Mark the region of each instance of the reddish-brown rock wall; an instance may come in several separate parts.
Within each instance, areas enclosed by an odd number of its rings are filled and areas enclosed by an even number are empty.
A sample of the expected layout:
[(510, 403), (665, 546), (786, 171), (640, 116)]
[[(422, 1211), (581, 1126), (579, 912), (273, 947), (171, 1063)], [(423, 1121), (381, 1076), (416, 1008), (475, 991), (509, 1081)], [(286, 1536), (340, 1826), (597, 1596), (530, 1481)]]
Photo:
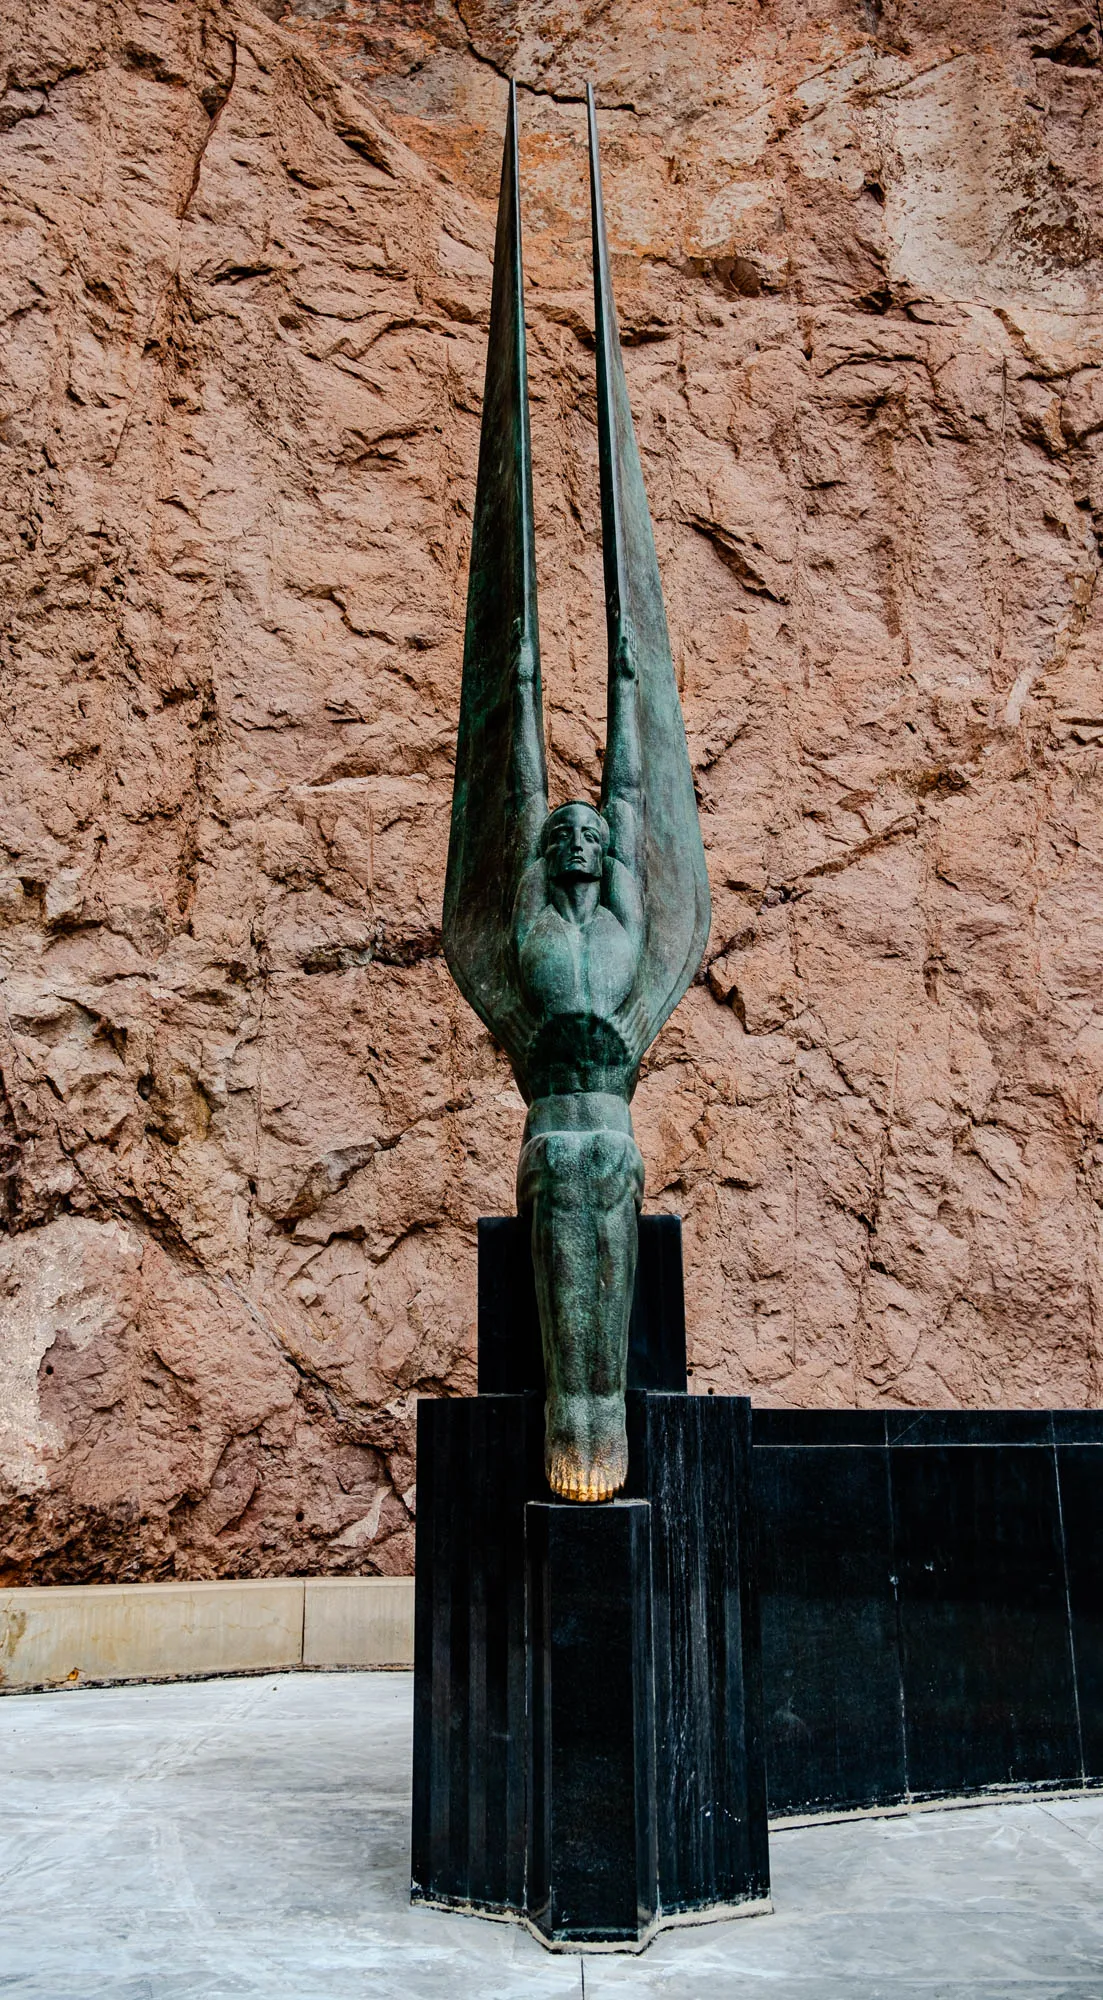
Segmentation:
[(1103, 691), (1097, 526), (1103, 506), (1102, 49), (1095, 10), (983, 0), (956, 7), (887, 0), (617, 0), (602, 9), (505, 0), (6, 0), (6, 92), (0, 100), (0, 575), (4, 602), (0, 910), (5, 1009), (0, 1026), (0, 1460), (2, 1581), (410, 1566), (415, 1397), (473, 1387), (474, 1217), (508, 1207), (522, 1112), (507, 1069), (448, 981), (438, 934), (504, 88), (513, 69), (520, 96), (541, 595), (553, 784), (559, 797), (597, 784), (604, 666), (581, 85), (598, 85), (614, 270), (713, 881), (715, 916), (705, 971), (655, 1048), (636, 1102), (651, 1204), (684, 1213), (694, 1382), (782, 1403), (1083, 1403), (1100, 1399), (1103, 1016)]

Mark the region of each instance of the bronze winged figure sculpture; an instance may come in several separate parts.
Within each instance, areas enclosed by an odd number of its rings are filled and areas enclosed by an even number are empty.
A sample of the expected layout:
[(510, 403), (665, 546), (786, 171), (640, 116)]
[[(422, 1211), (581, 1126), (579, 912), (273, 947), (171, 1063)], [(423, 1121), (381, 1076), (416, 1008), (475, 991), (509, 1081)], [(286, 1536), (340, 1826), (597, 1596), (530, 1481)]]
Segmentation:
[(601, 509), (608, 644), (607, 731), (600, 802), (570, 801), (549, 812), (543, 729), (527, 386), (515, 87), (511, 83), (497, 227), (489, 341), (472, 541), (461, 702), (444, 913), (444, 951), (458, 987), (504, 1048), (528, 1108), (517, 1174), (518, 1212), (529, 1213), (546, 1382), (545, 1468), (554, 1493), (589, 1502), (613, 1497), (627, 1479), (625, 1396), (628, 1334), (645, 1172), (629, 1112), (643, 1055), (690, 983), (702, 959), (710, 920), (708, 879), (648, 507), (625, 383), (608, 262), (593, 92), (588, 89)]

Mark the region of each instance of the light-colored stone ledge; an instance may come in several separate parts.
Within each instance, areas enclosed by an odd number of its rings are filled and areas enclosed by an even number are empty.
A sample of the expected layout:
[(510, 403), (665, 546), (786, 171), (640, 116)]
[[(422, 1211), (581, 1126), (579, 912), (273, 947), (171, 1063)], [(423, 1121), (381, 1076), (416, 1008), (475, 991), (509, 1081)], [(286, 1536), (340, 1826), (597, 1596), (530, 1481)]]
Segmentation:
[(85, 1682), (135, 1681), (300, 1668), (409, 1667), (413, 1658), (413, 1579), (290, 1578), (261, 1580), (0, 1588), (0, 1692), (78, 1685)]

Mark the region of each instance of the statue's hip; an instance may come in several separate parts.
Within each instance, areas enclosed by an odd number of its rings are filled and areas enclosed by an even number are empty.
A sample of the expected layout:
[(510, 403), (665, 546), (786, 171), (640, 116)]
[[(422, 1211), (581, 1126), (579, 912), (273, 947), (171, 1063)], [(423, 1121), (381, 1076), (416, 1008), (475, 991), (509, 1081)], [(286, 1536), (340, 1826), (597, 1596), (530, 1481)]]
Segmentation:
[(517, 1172), (517, 1203), (522, 1212), (542, 1197), (561, 1209), (610, 1209), (629, 1198), (638, 1210), (644, 1193), (644, 1163), (634, 1137), (629, 1103), (624, 1098), (605, 1092), (579, 1092), (551, 1095), (533, 1100), (527, 1118)]

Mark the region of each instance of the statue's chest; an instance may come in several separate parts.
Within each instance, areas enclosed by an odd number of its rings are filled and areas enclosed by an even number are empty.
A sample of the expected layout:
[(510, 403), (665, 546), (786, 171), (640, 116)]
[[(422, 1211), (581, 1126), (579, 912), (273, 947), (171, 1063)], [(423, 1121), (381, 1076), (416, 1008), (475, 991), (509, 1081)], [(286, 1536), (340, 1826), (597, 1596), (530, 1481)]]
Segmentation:
[(569, 923), (551, 906), (542, 911), (528, 934), (520, 955), (520, 969), (526, 993), (544, 1018), (561, 1013), (585, 1013), (609, 1019), (626, 998), (636, 974), (636, 952), (622, 927), (608, 909), (600, 905), (588, 925), (582, 927)]

